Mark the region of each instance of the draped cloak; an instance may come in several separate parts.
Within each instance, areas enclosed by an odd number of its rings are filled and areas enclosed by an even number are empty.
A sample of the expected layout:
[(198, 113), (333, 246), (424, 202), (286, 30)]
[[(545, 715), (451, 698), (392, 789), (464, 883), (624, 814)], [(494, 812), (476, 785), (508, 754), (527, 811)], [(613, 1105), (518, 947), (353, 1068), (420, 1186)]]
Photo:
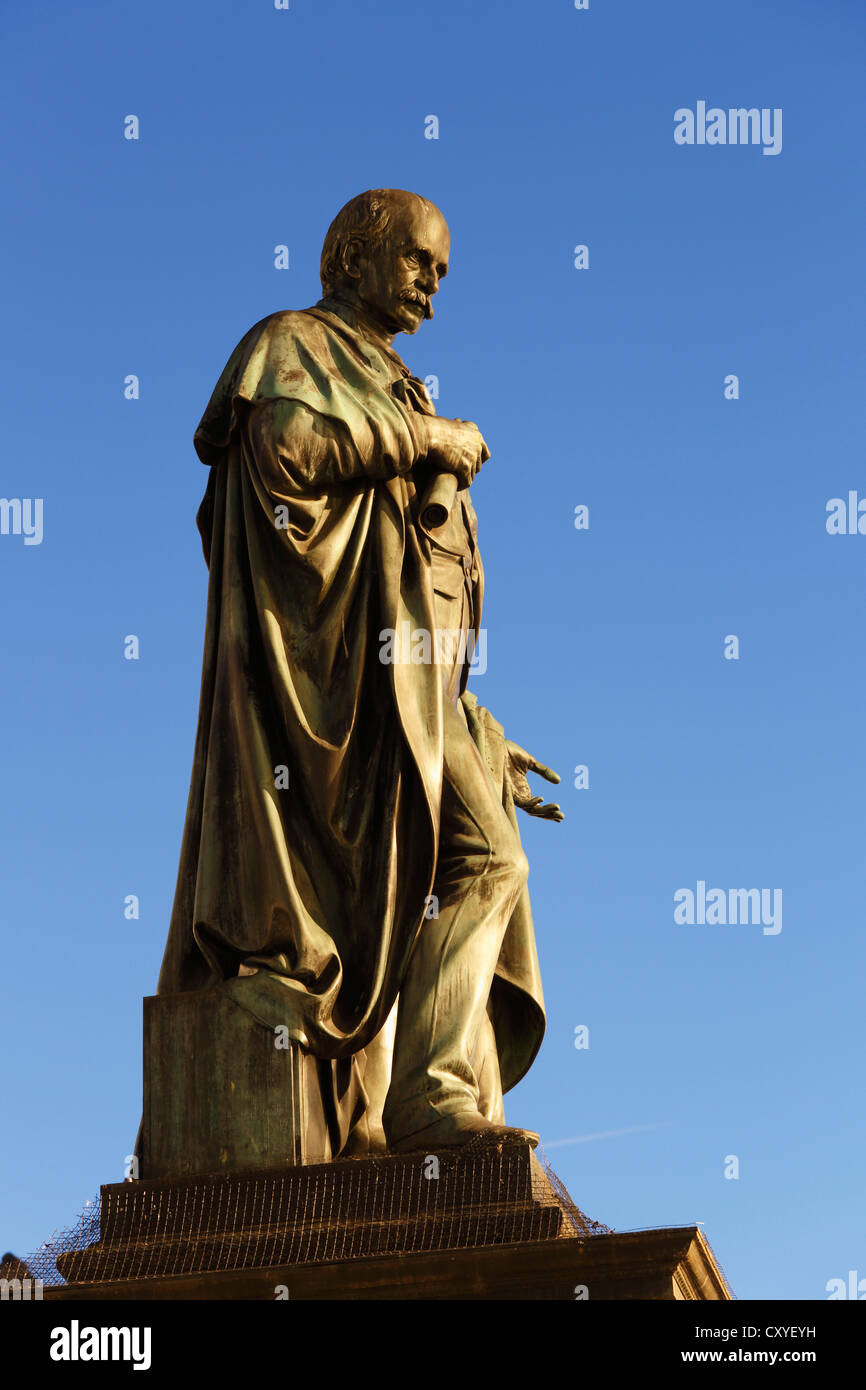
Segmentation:
[[(427, 393), (389, 346), (357, 331), (351, 309), (327, 298), (309, 310), (277, 312), (255, 325), (232, 352), (196, 432), (193, 445), (211, 474), (197, 520), (210, 573), (199, 716), (175, 898), (158, 993), (207, 988), (236, 975), (241, 961), (256, 957), (284, 976), (288, 1033), (319, 1059), (344, 1066), (377, 1036), (393, 1007), (435, 880), (442, 781), (442, 683), (436, 662), (381, 661), (383, 631), (435, 631), (429, 540), (417, 518), (425, 474), (416, 411), (434, 412)], [(504, 1091), (515, 1085), (532, 1063), (544, 1031), (543, 998), (528, 893), (525, 888), (506, 931), (488, 1005)], [(467, 724), (503, 794), (503, 804), (516, 830), (514, 807), (504, 775), (505, 746), (502, 728), (464, 689), (462, 701)], [(467, 489), (457, 495), (474, 547), (478, 536)], [(473, 618), (479, 630), (483, 579), (478, 556)]]

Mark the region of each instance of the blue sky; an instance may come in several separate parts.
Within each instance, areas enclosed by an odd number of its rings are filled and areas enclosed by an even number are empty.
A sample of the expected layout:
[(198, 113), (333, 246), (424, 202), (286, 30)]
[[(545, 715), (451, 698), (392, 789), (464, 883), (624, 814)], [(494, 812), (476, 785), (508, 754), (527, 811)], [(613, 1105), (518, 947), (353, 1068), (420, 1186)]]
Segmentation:
[[(436, 201), (452, 226), (452, 263), (431, 324), (395, 344), (415, 373), (439, 377), (439, 413), (476, 420), (493, 452), (473, 490), (485, 563), (489, 668), (473, 687), (513, 737), (563, 773), (564, 825), (521, 820), (550, 1020), (535, 1068), (506, 1101), (509, 1120), (540, 1129), (552, 1163), (583, 1210), (619, 1229), (700, 1221), (740, 1297), (823, 1299), (828, 1279), (866, 1272), (863, 1109), (864, 535), (828, 536), (826, 502), (866, 488), (863, 448), (862, 79), (866, 15), (857, 0), (733, 0), (719, 8), (678, 0), (538, 4), (314, 0), (145, 6), (18, 7), (4, 16), (7, 211), (2, 232), (7, 345), (1, 495), (44, 499), (43, 543), (1, 534), (3, 794), (0, 803), (3, 1037), (0, 1247), (23, 1253), (72, 1220), (101, 1182), (121, 1180), (140, 1112), (141, 997), (154, 991), (174, 890), (197, 710), (207, 577), (193, 521), (207, 479), (191, 436), (226, 357), (249, 326), (270, 311), (314, 303), (321, 238), (340, 205), (365, 187), (406, 186)], [(710, 887), (783, 889), (783, 929), (674, 923), (673, 894), (702, 880)], [(783, 147), (675, 145), (674, 111), (698, 105), (782, 109)], [(139, 635), (141, 660), (123, 660), (123, 638)], [(126, 894), (140, 895), (140, 920), (123, 918)], [(590, 507), (589, 530), (574, 530), (575, 505)], [(123, 139), (126, 115), (140, 117), (140, 139)], [(129, 373), (140, 377), (140, 400), (123, 399)], [(274, 269), (276, 245), (289, 245), (290, 269)], [(589, 246), (589, 269), (573, 268), (575, 245)], [(589, 766), (589, 789), (573, 788), (575, 765)], [(723, 658), (726, 635), (739, 637), (739, 660)], [(727, 375), (739, 376), (739, 400), (724, 399)], [(589, 1027), (589, 1049), (573, 1047), (578, 1025)], [(424, 138), (428, 115), (439, 117), (439, 139)]]

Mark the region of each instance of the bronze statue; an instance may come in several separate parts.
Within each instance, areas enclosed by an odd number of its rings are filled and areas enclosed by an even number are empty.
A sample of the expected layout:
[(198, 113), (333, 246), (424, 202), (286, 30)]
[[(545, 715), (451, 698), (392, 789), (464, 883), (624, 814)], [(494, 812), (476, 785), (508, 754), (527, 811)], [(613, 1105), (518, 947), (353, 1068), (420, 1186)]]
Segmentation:
[(505, 1126), (502, 1094), (523, 1076), (536, 1055), (544, 1029), (542, 993), (515, 808), (560, 821), (560, 808), (531, 795), (528, 770), (556, 783), (558, 776), (504, 737), (502, 728), (466, 689), (474, 637), (480, 629), (483, 578), (470, 485), (490, 453), (474, 423), (438, 418), (423, 383), (409, 372), (391, 345), (397, 332), (412, 334), (433, 314), (432, 299), (448, 269), (449, 233), (443, 215), (427, 200), (402, 190), (373, 190), (350, 200), (327, 232), (321, 259), (322, 298), (312, 309), (275, 313), (254, 326), (234, 350), (197, 429), (194, 446), (211, 473), (197, 520), (210, 573), (199, 724), (175, 901), (158, 993), (220, 988), (268, 1028), (280, 1028), (316, 1058), (339, 1125), (338, 1153), (353, 1154), (539, 1138)]

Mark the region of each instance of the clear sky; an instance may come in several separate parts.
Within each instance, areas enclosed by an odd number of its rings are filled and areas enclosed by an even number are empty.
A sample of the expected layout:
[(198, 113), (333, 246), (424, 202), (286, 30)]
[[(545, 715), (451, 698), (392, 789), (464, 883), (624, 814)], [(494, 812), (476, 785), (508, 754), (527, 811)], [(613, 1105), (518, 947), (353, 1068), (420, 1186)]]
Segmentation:
[[(827, 534), (827, 501), (866, 489), (863, 443), (863, 81), (866, 14), (860, 0), (691, 0), (494, 3), (319, 0), (90, 4), (7, 7), (4, 17), (5, 214), (2, 228), (5, 343), (2, 497), (44, 500), (41, 544), (1, 534), (3, 771), (0, 822), (2, 1105), (0, 1250), (30, 1251), (123, 1171), (140, 1116), (141, 996), (154, 992), (174, 890), (197, 712), (207, 576), (193, 519), (207, 480), (191, 436), (228, 354), (245, 331), (268, 312), (314, 303), (322, 235), (341, 204), (369, 186), (409, 187), (438, 203), (452, 227), (452, 263), (431, 324), (395, 343), (414, 372), (439, 378), (439, 413), (476, 420), (493, 452), (473, 489), (487, 578), (488, 669), (473, 687), (513, 737), (562, 772), (563, 825), (522, 820), (549, 1018), (539, 1061), (506, 1102), (508, 1119), (540, 1129), (549, 1159), (583, 1210), (619, 1229), (700, 1222), (740, 1297), (823, 1299), (828, 1279), (866, 1273), (864, 1230), (864, 572), (866, 536)], [(783, 112), (779, 153), (751, 144), (676, 144), (674, 112), (699, 104)], [(674, 893), (712, 887), (782, 890), (782, 927), (675, 923)], [(140, 660), (123, 659), (126, 635), (139, 636)], [(125, 895), (140, 896), (140, 919), (124, 918)], [(140, 118), (139, 139), (123, 138), (128, 115)], [(574, 788), (575, 766), (589, 767), (589, 788)], [(139, 400), (123, 396), (129, 374), (140, 378)], [(278, 245), (289, 246), (289, 269), (274, 268)]]

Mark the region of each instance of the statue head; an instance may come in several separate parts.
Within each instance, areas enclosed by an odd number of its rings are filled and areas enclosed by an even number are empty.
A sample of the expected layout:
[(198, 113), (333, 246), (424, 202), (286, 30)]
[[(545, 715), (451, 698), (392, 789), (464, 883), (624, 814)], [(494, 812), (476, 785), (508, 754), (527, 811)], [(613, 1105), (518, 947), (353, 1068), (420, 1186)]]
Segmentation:
[(418, 195), (399, 189), (378, 189), (365, 192), (350, 200), (338, 213), (326, 234), (321, 257), (321, 277), (323, 293), (355, 304), (390, 339), (396, 332), (415, 333), (424, 320), (434, 317), (431, 300), (447, 271), (450, 246), (448, 227), (438, 207)]

